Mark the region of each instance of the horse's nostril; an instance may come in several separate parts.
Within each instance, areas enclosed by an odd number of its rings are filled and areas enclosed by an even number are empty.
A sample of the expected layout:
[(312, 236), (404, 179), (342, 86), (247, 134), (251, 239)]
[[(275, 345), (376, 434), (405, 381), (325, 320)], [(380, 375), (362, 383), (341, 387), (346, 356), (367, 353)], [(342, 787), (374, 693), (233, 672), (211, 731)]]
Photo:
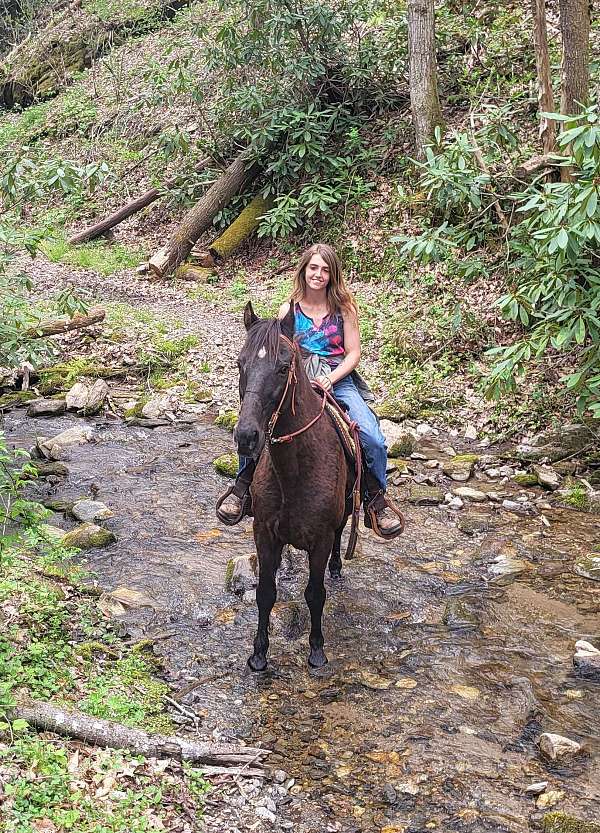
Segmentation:
[(259, 433), (257, 429), (247, 429), (243, 430), (238, 430), (237, 437), (238, 450), (242, 452), (251, 453), (256, 449), (259, 439)]

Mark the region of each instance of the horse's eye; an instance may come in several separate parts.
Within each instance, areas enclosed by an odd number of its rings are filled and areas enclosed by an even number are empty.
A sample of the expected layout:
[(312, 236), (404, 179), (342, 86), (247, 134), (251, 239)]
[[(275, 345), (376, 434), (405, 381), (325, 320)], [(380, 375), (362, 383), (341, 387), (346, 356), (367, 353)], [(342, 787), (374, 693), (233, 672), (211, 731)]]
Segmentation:
[(282, 375), (283, 375), (287, 374), (289, 370), (289, 366), (285, 365), (281, 365), (278, 369), (278, 373)]

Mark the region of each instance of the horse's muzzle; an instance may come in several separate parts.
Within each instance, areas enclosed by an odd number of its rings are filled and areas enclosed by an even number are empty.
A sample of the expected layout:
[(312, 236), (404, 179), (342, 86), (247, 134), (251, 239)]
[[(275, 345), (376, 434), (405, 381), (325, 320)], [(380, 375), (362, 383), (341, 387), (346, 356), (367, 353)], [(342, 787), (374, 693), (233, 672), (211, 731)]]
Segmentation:
[(238, 455), (246, 457), (252, 457), (256, 458), (262, 449), (264, 442), (263, 432), (256, 427), (241, 427), (236, 425), (236, 437), (238, 449)]

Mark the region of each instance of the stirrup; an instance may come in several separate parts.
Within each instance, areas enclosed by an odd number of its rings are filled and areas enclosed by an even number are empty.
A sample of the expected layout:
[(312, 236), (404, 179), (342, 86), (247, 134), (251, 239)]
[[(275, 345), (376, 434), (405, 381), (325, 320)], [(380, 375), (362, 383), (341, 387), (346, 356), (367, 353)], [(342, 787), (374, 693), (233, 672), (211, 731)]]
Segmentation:
[[(365, 527), (372, 529), (378, 536), (386, 540), (393, 540), (404, 532), (405, 524), (405, 520), (403, 515), (397, 506), (383, 493), (379, 492), (372, 498), (365, 507), (365, 515), (364, 519)], [(398, 518), (400, 522), (400, 528), (390, 533), (382, 530), (379, 525), (377, 517), (377, 510), (374, 504), (383, 502), (384, 506), (380, 506), (377, 508), (389, 508)]]
[(237, 516), (233, 517), (221, 512), (221, 506), (225, 501), (235, 490), (236, 485), (235, 483), (225, 491), (218, 499), (215, 508), (216, 516), (220, 522), (226, 525), (233, 526), (239, 523), (245, 515), (249, 513), (250, 495), (248, 491), (241, 499), (241, 508), (239, 513)]

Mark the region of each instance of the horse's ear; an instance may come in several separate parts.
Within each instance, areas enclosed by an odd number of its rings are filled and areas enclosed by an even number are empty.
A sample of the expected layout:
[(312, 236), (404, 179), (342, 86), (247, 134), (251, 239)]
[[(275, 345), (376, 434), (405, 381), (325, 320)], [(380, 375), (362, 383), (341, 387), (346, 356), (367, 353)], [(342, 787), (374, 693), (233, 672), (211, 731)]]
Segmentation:
[(294, 305), (292, 301), (290, 301), (288, 312), (281, 321), (281, 331), (288, 339), (293, 340), (295, 328), (295, 318)]
[(244, 323), (246, 330), (249, 330), (259, 319), (255, 314), (252, 305), (251, 301), (248, 301), (244, 309), (243, 317)]

